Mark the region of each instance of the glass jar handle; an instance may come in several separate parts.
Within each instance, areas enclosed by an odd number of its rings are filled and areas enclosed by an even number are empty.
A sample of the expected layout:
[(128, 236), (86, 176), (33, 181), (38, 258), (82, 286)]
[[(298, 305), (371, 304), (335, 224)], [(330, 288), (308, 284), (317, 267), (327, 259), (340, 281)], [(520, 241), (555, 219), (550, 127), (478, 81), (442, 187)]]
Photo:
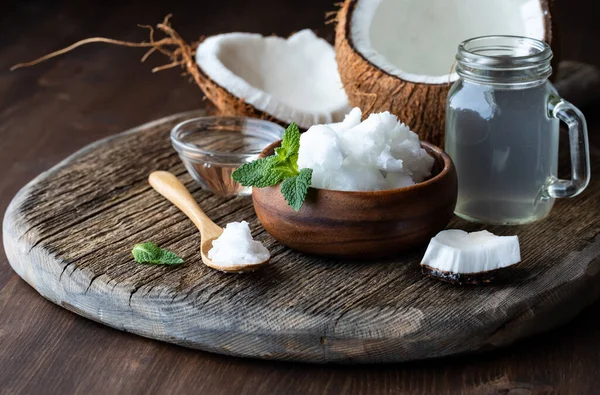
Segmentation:
[(548, 104), (549, 115), (565, 123), (568, 127), (570, 155), (571, 161), (571, 180), (555, 179), (548, 187), (548, 194), (554, 198), (562, 198), (575, 196), (582, 192), (587, 186), (590, 180), (590, 167), (589, 150), (587, 128), (585, 118), (581, 111), (570, 103), (560, 98), (555, 97), (551, 97)]

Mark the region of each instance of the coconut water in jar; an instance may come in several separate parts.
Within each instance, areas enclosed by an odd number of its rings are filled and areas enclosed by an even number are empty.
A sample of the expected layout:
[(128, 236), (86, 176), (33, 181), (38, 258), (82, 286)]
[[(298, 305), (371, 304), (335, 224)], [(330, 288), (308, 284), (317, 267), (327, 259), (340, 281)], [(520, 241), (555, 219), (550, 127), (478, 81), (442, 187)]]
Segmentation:
[[(459, 175), (459, 194), (456, 211), (459, 215), (490, 223), (521, 223), (545, 217), (549, 212), (555, 200), (546, 193), (546, 186), (557, 176), (558, 160), (558, 120), (549, 116), (545, 104), (553, 92), (546, 84), (526, 90), (490, 90), (483, 86), (470, 84), (464, 87), (454, 87), (460, 90), (450, 103), (451, 112), (447, 120), (455, 130), (446, 136), (446, 150), (453, 159)], [(469, 103), (475, 102), (481, 105), (469, 108)]]
[[(589, 181), (589, 159), (585, 121), (579, 110), (560, 98), (552, 85), (547, 79), (552, 70), (550, 64), (552, 53), (548, 45), (538, 40), (508, 36), (488, 36), (465, 41), (459, 47), (457, 58), (457, 72), (460, 77), (450, 90), (447, 102), (445, 148), (453, 160), (457, 170), (459, 190), (455, 213), (468, 220), (492, 224), (521, 224), (535, 221), (544, 217), (550, 212), (556, 197), (574, 196), (583, 190)], [(564, 120), (570, 127), (572, 167), (572, 180), (557, 179), (558, 161), (559, 119)]]

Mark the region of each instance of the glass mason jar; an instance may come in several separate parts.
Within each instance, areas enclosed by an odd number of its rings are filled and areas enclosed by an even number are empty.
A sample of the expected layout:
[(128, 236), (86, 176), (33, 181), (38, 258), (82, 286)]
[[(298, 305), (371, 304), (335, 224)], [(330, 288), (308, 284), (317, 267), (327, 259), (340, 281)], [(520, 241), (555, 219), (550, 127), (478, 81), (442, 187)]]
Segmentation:
[[(459, 78), (451, 88), (448, 96), (446, 113), (445, 149), (455, 163), (459, 188), (455, 214), (467, 220), (490, 224), (523, 224), (541, 219), (549, 213), (556, 198), (575, 196), (584, 190), (590, 179), (589, 153), (586, 122), (581, 112), (571, 104), (561, 99), (548, 79), (552, 72), (551, 64), (552, 51), (546, 43), (534, 39), (511, 36), (484, 36), (465, 41), (458, 46), (456, 70)], [(569, 129), (571, 165), (571, 180), (557, 179), (559, 130), (559, 120), (565, 122)]]

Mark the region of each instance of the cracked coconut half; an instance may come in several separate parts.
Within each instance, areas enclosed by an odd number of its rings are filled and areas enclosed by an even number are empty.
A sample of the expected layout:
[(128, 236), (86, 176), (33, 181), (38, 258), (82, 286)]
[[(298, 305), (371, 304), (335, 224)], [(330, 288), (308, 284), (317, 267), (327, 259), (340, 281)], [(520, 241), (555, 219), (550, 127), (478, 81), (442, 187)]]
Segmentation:
[[(302, 128), (307, 129), (313, 125), (341, 121), (349, 110), (347, 96), (343, 88), (337, 68), (333, 47), (324, 40), (316, 36), (311, 30), (305, 29), (294, 34), (286, 39), (274, 36), (264, 37), (258, 34), (240, 33), (228, 33), (210, 37), (199, 44), (196, 50), (196, 61), (198, 66), (210, 79), (214, 84), (216, 89), (223, 89), (245, 103), (285, 124), (295, 122)], [(218, 96), (213, 100), (210, 90), (206, 94), (219, 108), (223, 98)]]

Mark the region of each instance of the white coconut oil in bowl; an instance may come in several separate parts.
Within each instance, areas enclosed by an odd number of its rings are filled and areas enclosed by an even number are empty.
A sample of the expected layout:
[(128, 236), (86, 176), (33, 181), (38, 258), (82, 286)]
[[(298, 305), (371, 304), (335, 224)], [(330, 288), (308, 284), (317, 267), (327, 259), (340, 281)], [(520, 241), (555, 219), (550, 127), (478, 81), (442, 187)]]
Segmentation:
[(270, 144), (281, 139), (284, 128), (272, 122), (252, 118), (238, 117), (209, 116), (191, 119), (176, 125), (171, 132), (171, 141), (188, 171), (202, 188), (222, 196), (247, 195), (251, 194), (251, 188), (242, 186), (232, 179), (231, 174), (243, 164), (255, 160), (263, 149)]

